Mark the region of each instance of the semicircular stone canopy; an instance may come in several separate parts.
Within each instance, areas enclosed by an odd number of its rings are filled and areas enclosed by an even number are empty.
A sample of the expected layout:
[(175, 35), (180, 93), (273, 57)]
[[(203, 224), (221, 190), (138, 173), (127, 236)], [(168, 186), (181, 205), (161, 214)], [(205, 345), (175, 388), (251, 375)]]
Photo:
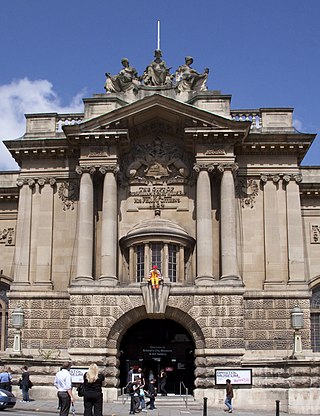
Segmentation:
[(163, 238), (168, 237), (172, 238), (176, 238), (180, 240), (188, 241), (189, 243), (194, 240), (181, 226), (177, 224), (170, 220), (164, 219), (147, 219), (149, 220), (144, 220), (138, 223), (131, 228), (123, 239), (124, 240), (131, 240), (136, 238), (140, 238), (153, 236), (156, 238), (162, 237)]

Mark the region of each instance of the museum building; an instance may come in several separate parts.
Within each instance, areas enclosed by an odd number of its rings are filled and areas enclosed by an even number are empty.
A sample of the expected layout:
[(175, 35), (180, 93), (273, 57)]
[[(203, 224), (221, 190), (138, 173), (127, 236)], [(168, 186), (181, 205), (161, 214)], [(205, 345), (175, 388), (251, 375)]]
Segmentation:
[[(272, 408), (277, 399), (289, 413), (310, 414), (320, 410), (319, 388), (320, 334), (320, 167), (301, 166), (301, 161), (315, 138), (314, 134), (301, 133), (293, 128), (293, 108), (231, 109), (231, 96), (207, 89), (208, 69), (201, 73), (193, 69), (191, 56), (173, 75), (157, 50), (154, 59), (141, 77), (125, 58), (117, 75), (106, 74), (105, 92), (83, 100), (84, 112), (75, 114), (26, 114), (26, 130), (23, 137), (3, 142), (20, 167), (20, 171), (0, 172), (0, 254), (1, 362), (18, 370), (24, 362), (31, 368), (39, 391), (55, 394), (51, 383), (62, 359), (71, 359), (75, 367), (84, 367), (96, 361), (106, 372), (105, 400), (117, 399), (126, 383), (129, 366), (140, 367), (157, 375), (162, 367), (167, 370), (167, 392), (178, 395), (183, 384), (199, 402), (206, 396), (210, 407), (222, 402), (224, 395), (223, 374), (234, 376), (237, 408)], [(150, 282), (154, 270), (158, 270), (159, 284)]]

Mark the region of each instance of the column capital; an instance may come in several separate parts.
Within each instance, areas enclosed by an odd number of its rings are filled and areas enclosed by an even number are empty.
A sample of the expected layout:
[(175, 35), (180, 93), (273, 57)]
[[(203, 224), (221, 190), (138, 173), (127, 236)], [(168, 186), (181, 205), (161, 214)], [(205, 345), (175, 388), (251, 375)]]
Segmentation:
[(36, 180), (33, 178), (23, 178), (21, 177), (17, 179), (16, 183), (18, 187), (22, 187), (23, 185), (27, 185), (31, 188), (33, 188), (35, 186)]
[(214, 163), (209, 163), (202, 162), (198, 163), (195, 163), (193, 167), (193, 170), (197, 173), (199, 173), (201, 171), (206, 171), (210, 173), (214, 171), (216, 167), (216, 164)]
[(42, 177), (37, 179), (37, 182), (39, 186), (44, 186), (45, 184), (49, 184), (50, 186), (54, 186), (56, 183), (56, 178), (52, 177), (45, 177), (47, 178)]
[(218, 171), (222, 173), (226, 171), (230, 171), (234, 174), (235, 174), (239, 167), (237, 163), (220, 163), (217, 167)]
[(99, 168), (99, 172), (104, 175), (108, 172), (110, 172), (114, 174), (115, 176), (119, 171), (119, 165), (112, 164), (109, 164), (105, 165), (101, 165)]
[(92, 175), (96, 172), (96, 168), (93, 166), (77, 166), (75, 169), (76, 173), (80, 175), (82, 175), (84, 173), (90, 173), (88, 174)]

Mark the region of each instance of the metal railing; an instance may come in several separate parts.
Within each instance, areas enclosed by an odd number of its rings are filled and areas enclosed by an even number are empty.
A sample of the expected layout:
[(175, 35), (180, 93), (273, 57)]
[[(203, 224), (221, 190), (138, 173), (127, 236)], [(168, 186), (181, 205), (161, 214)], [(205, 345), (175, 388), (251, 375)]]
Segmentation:
[[(188, 389), (185, 385), (183, 381), (180, 381), (179, 391), (180, 397), (184, 400), (186, 408), (188, 408)], [(183, 389), (185, 392), (185, 394), (183, 394)]]

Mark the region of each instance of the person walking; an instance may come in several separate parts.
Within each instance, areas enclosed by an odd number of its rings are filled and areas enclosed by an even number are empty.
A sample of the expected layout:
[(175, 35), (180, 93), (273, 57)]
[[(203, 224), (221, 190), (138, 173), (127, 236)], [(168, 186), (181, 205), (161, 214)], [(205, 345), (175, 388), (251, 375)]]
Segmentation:
[(102, 387), (105, 377), (101, 372), (100, 374), (97, 364), (91, 363), (88, 370), (84, 375), (84, 416), (102, 416), (103, 398)]
[(129, 414), (133, 414), (138, 413), (142, 410), (139, 409), (140, 405), (140, 379), (139, 377), (135, 377), (135, 379), (133, 383), (131, 385), (130, 394), (131, 398), (130, 405), (130, 410)]
[(159, 382), (160, 392), (162, 396), (167, 396), (167, 392), (165, 388), (166, 384), (167, 375), (164, 369), (161, 369), (159, 376)]
[(11, 371), (10, 368), (6, 368), (4, 367), (1, 372), (0, 375), (0, 388), (11, 392), (12, 390), (12, 377), (10, 371)]
[(148, 392), (147, 396), (149, 397), (149, 402), (146, 403), (146, 406), (149, 406), (150, 410), (154, 410), (156, 408), (155, 405), (155, 398), (157, 395), (157, 390), (155, 386), (156, 380), (154, 379), (150, 381), (148, 388)]
[(22, 395), (23, 397), (21, 402), (23, 403), (30, 402), (29, 394), (29, 390), (32, 386), (30, 378), (30, 375), (28, 371), (28, 367), (27, 366), (23, 366), (22, 369), (22, 373), (20, 381), (19, 379), (19, 384), (22, 391)]
[(224, 410), (227, 411), (232, 414), (232, 407), (233, 391), (233, 387), (230, 379), (227, 379), (226, 382), (226, 397), (225, 402), (224, 402), (228, 409)]
[(54, 384), (58, 391), (57, 394), (60, 405), (60, 409), (59, 416), (68, 416), (70, 409), (71, 403), (74, 403), (74, 397), (72, 391), (72, 379), (70, 374), (71, 362), (63, 362), (62, 368), (56, 373)]

